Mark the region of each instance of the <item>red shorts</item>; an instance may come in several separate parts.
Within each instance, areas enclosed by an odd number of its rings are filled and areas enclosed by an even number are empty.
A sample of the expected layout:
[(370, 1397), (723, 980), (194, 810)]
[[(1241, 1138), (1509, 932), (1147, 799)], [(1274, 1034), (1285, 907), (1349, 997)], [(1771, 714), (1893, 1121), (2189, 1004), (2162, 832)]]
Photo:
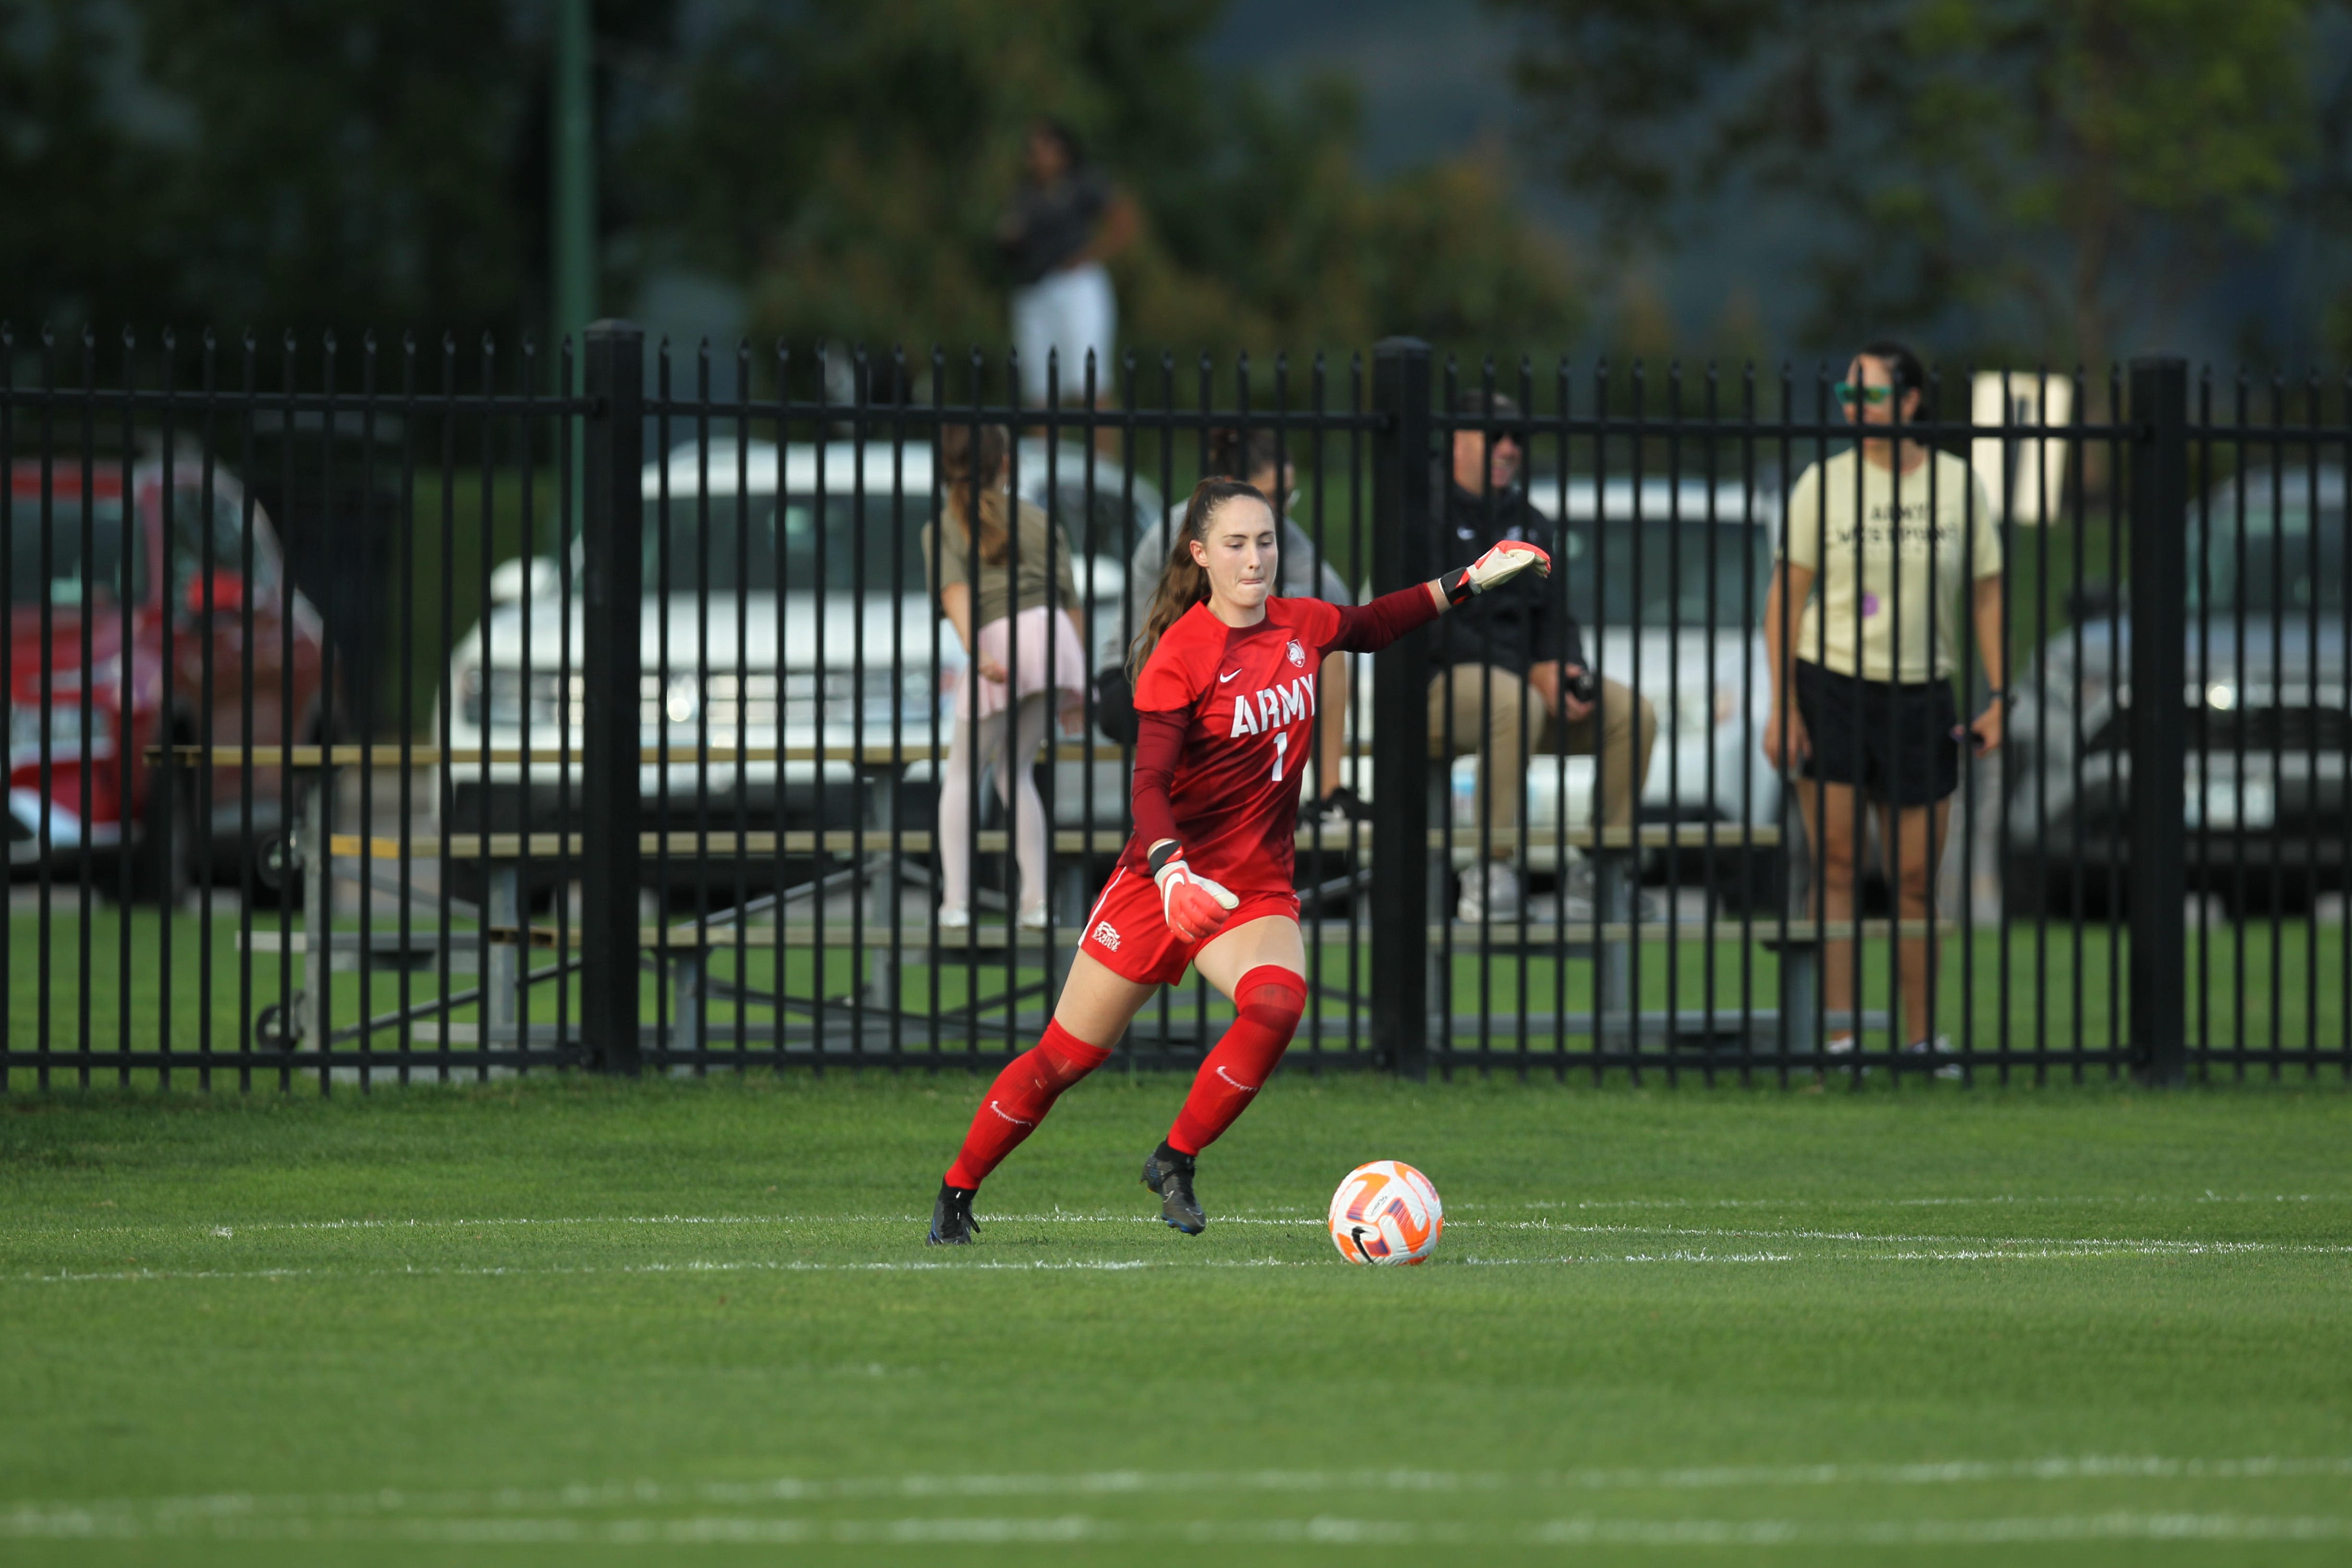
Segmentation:
[[(1117, 869), (1088, 916), (1080, 949), (1122, 977), (1144, 984), (1172, 984), (1181, 978), (1203, 943), (1186, 942), (1167, 926), (1160, 890), (1153, 880), (1122, 866)], [(1251, 920), (1277, 916), (1297, 921), (1302, 906), (1296, 892), (1244, 892), (1223, 930), (1230, 931)]]

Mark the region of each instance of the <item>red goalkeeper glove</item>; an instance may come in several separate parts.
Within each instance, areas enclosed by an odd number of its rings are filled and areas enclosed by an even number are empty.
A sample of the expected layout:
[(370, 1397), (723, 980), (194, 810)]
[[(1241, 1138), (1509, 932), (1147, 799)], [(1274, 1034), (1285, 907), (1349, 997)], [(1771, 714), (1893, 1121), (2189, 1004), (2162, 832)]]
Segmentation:
[(1162, 894), (1164, 918), (1171, 931), (1184, 942), (1197, 943), (1216, 935), (1238, 904), (1238, 898), (1215, 881), (1193, 874), (1179, 849), (1170, 845), (1171, 854), (1153, 874)]
[(1444, 575), (1439, 581), (1450, 604), (1458, 606), (1474, 595), (1490, 591), (1531, 568), (1548, 577), (1551, 565), (1549, 555), (1538, 546), (1523, 541), (1507, 540), (1495, 545), (1467, 567)]

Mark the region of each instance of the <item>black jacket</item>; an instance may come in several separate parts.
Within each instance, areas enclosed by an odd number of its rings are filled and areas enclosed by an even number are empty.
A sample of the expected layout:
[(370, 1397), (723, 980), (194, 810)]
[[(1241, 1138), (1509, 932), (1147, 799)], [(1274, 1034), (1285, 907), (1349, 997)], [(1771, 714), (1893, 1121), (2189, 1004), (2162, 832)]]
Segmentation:
[(1433, 473), (1434, 549), (1441, 573), (1466, 565), (1502, 540), (1525, 540), (1551, 553), (1556, 570), (1549, 579), (1528, 573), (1515, 582), (1470, 600), (1435, 623), (1432, 657), (1436, 665), (1489, 665), (1524, 676), (1533, 665), (1552, 662), (1585, 665), (1580, 626), (1567, 610), (1559, 552), (1551, 523), (1529, 505), (1524, 489), (1517, 484), (1487, 496), (1463, 489), (1441, 463)]

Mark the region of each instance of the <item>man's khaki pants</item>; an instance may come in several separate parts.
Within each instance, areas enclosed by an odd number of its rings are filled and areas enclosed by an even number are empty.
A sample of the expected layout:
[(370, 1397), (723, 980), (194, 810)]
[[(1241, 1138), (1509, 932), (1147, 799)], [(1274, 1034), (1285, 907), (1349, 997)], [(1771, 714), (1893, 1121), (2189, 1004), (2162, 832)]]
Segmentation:
[[(1481, 755), (1476, 820), (1490, 829), (1489, 855), (1499, 859), (1514, 855), (1528, 755), (1599, 755), (1600, 820), (1602, 826), (1629, 826), (1650, 762), (1658, 727), (1652, 704), (1618, 682), (1603, 679), (1593, 711), (1579, 721), (1562, 723), (1546, 712), (1543, 699), (1522, 677), (1498, 668), (1465, 665), (1437, 672), (1427, 689), (1431, 757), (1444, 758), (1451, 737), (1451, 755)], [(1486, 796), (1490, 783), (1499, 784), (1488, 814)]]

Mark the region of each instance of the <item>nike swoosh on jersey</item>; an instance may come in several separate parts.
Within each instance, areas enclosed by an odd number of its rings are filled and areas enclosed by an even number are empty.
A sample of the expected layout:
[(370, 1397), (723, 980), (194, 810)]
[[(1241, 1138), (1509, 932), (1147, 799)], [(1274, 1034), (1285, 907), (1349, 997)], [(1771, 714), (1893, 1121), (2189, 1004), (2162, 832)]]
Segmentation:
[(1238, 677), (1243, 671), (1236, 670), (1220, 675), (1218, 681), (1222, 684)]

